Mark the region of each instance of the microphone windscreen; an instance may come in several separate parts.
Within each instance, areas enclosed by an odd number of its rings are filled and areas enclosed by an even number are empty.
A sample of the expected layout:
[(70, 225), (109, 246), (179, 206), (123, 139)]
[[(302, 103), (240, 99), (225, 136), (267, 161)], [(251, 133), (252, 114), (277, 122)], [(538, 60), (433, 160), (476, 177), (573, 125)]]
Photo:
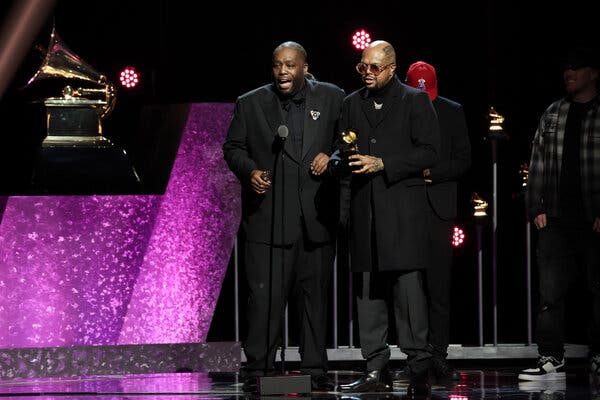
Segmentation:
[(284, 139), (288, 137), (289, 131), (286, 125), (280, 125), (277, 130), (277, 134), (280, 138)]

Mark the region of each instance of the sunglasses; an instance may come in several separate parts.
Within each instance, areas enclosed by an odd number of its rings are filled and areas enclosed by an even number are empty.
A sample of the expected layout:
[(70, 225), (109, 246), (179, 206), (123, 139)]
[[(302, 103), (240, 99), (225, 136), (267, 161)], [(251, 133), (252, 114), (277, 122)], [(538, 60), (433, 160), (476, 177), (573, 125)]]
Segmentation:
[(364, 75), (370, 70), (373, 75), (376, 76), (380, 75), (385, 69), (389, 67), (392, 63), (382, 66), (375, 64), (368, 64), (361, 62), (356, 65), (356, 69), (359, 74)]

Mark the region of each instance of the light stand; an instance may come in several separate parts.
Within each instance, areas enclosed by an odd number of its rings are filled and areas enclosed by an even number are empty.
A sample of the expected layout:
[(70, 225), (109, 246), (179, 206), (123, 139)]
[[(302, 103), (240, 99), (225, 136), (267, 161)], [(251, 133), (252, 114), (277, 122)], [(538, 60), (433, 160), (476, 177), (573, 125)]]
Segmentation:
[[(526, 224), (525, 228), (526, 240), (526, 269), (527, 297), (527, 344), (530, 345), (533, 343), (532, 336), (532, 311), (531, 278), (531, 223), (527, 215), (526, 204), (525, 206), (525, 218)], [(522, 179), (521, 191), (520, 193), (523, 197), (527, 189), (528, 177), (528, 164), (525, 163), (520, 166), (519, 173)]]
[(493, 194), (492, 203), (493, 207), (492, 228), (492, 269), (493, 291), (493, 343), (495, 347), (498, 343), (497, 330), (497, 213), (498, 207), (497, 184), (497, 144), (498, 140), (506, 139), (507, 137), (501, 125), (504, 121), (504, 117), (495, 111), (494, 107), (490, 107), (488, 115), (490, 119), (490, 123), (487, 137), (491, 141), (493, 168)]
[(471, 203), (474, 209), (473, 216), (475, 217), (477, 238), (477, 248), (478, 282), (478, 326), (479, 346), (484, 346), (483, 331), (483, 267), (482, 244), (482, 231), (487, 219), (487, 211), (488, 203), (477, 195), (479, 194), (473, 192), (471, 198)]

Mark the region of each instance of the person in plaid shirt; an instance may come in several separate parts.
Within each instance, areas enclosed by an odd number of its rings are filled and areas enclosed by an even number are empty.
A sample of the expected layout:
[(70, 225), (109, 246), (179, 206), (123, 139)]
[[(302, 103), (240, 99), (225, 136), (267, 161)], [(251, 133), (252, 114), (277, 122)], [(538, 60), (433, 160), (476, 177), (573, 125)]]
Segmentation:
[(550, 105), (542, 115), (533, 142), (529, 170), (526, 197), (528, 212), (538, 230), (537, 255), (540, 297), (536, 328), (537, 343), (539, 356), (536, 367), (522, 370), (518, 379), (532, 381), (565, 380), (564, 342), (565, 298), (579, 274), (583, 274), (592, 298), (589, 330), (590, 344), (590, 367), (593, 374), (600, 375), (600, 97), (598, 93), (599, 86), (600, 56), (597, 50), (587, 47), (577, 47), (568, 52), (563, 74), (566, 96)]

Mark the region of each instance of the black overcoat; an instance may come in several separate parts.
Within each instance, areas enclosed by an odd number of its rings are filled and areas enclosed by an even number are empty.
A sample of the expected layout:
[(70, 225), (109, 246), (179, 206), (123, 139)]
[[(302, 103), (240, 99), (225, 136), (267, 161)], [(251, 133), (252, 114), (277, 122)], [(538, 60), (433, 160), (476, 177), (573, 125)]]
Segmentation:
[(440, 146), (439, 124), (435, 111), (427, 94), (402, 83), (395, 76), (390, 83), (389, 93), (392, 99), (385, 101), (381, 111), (385, 114), (375, 122), (367, 107), (373, 107), (373, 100), (367, 97), (367, 89), (363, 88), (347, 96), (343, 103), (341, 125), (342, 129), (352, 128), (357, 132), (359, 153), (381, 157), (384, 163), (384, 170), (375, 174), (353, 174), (342, 193), (342, 210), (349, 210), (349, 242), (352, 270), (357, 272), (405, 270), (426, 268), (425, 226), (424, 213), (428, 206), (422, 170), (433, 166), (437, 160)]

